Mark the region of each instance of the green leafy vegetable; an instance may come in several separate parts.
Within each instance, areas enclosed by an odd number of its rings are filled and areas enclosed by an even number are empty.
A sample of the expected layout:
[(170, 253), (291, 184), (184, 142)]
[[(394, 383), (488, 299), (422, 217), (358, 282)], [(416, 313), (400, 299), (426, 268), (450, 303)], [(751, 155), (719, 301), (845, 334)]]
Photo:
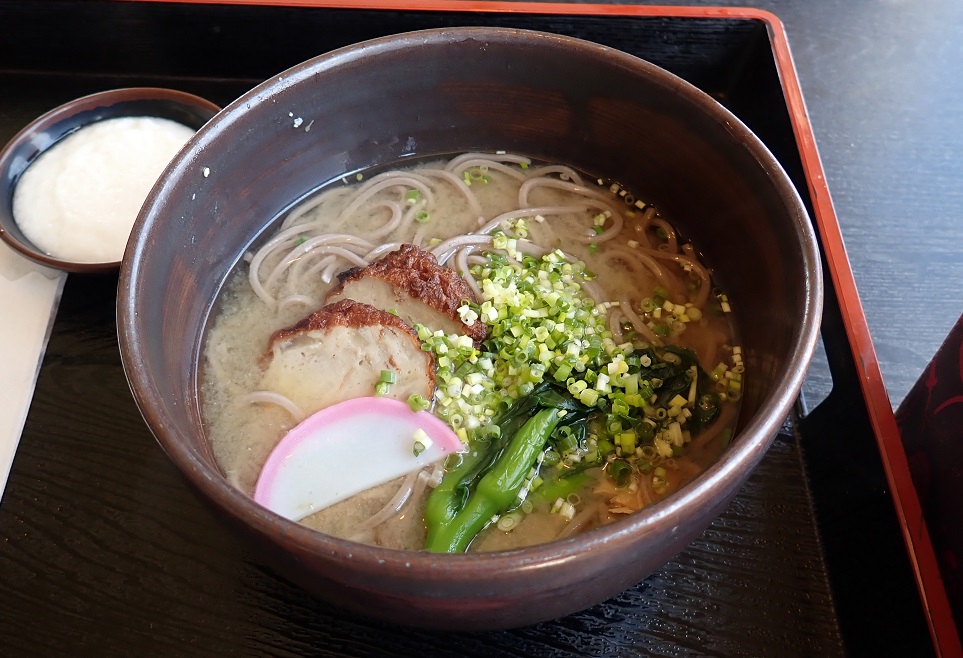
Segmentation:
[[(435, 506), (444, 510), (443, 523), (434, 523), (426, 516), (428, 531), (425, 548), (434, 552), (464, 552), (474, 537), (492, 521), (493, 517), (508, 511), (513, 505), (537, 456), (544, 446), (551, 432), (560, 420), (557, 409), (549, 408), (538, 412), (522, 426), (504, 452), (479, 481), (475, 490), (470, 496), (462, 509), (451, 515), (451, 511), (457, 507), (456, 501), (440, 500)], [(438, 492), (436, 488), (429, 500), (435, 499)]]
[(474, 442), (470, 451), (461, 455), (460, 461), (447, 471), (439, 486), (432, 491), (426, 504), (425, 519), (428, 531), (426, 549), (438, 552), (463, 552), (476, 535), (496, 516), (504, 513), (514, 507), (525, 482), (557, 427), (565, 427), (575, 434), (584, 433), (584, 425), (592, 409), (580, 404), (565, 390), (545, 381), (529, 395), (509, 407), (498, 419), (499, 435), (488, 442)]

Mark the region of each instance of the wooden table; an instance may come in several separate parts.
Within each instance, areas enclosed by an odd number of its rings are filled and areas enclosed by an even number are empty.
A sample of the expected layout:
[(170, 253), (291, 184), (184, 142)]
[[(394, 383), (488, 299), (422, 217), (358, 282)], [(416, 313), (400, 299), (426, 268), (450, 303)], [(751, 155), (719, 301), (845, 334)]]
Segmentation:
[[(522, 629), (466, 636), (383, 627), (314, 600), (264, 567), (195, 499), (153, 441), (134, 406), (120, 369), (114, 322), (115, 277), (69, 277), (22, 441), (0, 509), (0, 655), (211, 655), (438, 656), (821, 655), (928, 655), (932, 646), (871, 436), (841, 457), (812, 433), (827, 420), (819, 415), (789, 424), (741, 495), (707, 532), (667, 566), (621, 596), (575, 616)], [(963, 309), (963, 242), (956, 227), (963, 188), (963, 4), (950, 0), (912, 2), (772, 1), (755, 3), (783, 20), (846, 246), (891, 403), (900, 402)], [(123, 84), (178, 86), (224, 104), (270, 75), (319, 52), (310, 34), (325, 34), (327, 10), (138, 3), (0, 2), (0, 143), (45, 109), (88, 91)], [(826, 357), (819, 357), (803, 389), (808, 410), (830, 395), (833, 384)], [(860, 399), (852, 377), (834, 375), (845, 400)], [(238, 34), (252, 36), (243, 66), (225, 56), (225, 49), (244, 50)], [(384, 11), (378, 20), (402, 26), (405, 12)], [(82, 48), (63, 32), (67, 23), (88, 40)], [(565, 20), (548, 17), (535, 27), (565, 29)], [(736, 8), (745, 2), (691, 3)], [(856, 418), (854, 432), (866, 433), (866, 419)], [(526, 20), (500, 12), (500, 23)]]

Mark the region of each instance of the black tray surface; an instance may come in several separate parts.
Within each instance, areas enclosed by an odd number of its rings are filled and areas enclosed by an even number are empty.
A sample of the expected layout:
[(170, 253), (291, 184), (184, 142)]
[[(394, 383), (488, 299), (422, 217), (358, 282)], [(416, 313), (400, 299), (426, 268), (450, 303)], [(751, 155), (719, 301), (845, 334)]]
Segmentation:
[[(701, 537), (662, 569), (615, 598), (569, 617), (516, 630), (468, 635), (424, 632), (372, 623), (315, 600), (268, 570), (192, 495), (152, 438), (130, 397), (117, 350), (115, 311), (116, 276), (69, 276), (0, 511), (0, 653), (7, 655), (156, 655), (491, 656), (741, 656), (930, 655), (932, 649), (855, 374), (834, 293), (828, 290), (823, 336), (835, 386), (825, 401), (788, 419), (768, 455), (735, 500)], [(75, 2), (16, 3), (0, 0), (0, 144), (40, 113), (76, 96), (116, 86), (155, 85), (183, 89), (224, 105), (265, 78), (322, 52), (370, 37), (433, 26), (480, 24), (541, 29), (590, 39), (637, 54), (684, 77), (722, 101), (756, 131), (779, 158), (806, 199), (807, 189), (765, 23), (756, 19), (586, 16)]]

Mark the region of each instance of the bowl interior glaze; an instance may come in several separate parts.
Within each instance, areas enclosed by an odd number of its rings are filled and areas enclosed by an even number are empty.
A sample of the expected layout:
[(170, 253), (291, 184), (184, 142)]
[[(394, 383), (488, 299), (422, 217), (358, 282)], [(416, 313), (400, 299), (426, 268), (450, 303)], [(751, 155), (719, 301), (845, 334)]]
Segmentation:
[(79, 98), (57, 107), (34, 120), (13, 137), (0, 153), (0, 238), (22, 255), (43, 265), (70, 272), (85, 273), (116, 271), (120, 262), (76, 262), (54, 257), (33, 245), (20, 229), (13, 216), (12, 208), (14, 188), (23, 172), (45, 152), (69, 135), (90, 124), (106, 119), (143, 116), (169, 119), (195, 129), (199, 128), (219, 111), (219, 107), (201, 97), (171, 89), (146, 87), (107, 90)]
[[(313, 59), (270, 79), (230, 105), (196, 135), (159, 180), (140, 213), (121, 271), (118, 308), (121, 354), (134, 397), (157, 440), (191, 484), (278, 571), (325, 599), (366, 615), (412, 625), (461, 630), (518, 626), (573, 612), (620, 592), (666, 562), (702, 531), (733, 496), (765, 452), (796, 397), (815, 344), (822, 298), (821, 276), (813, 230), (796, 191), (772, 155), (742, 123), (708, 96), (668, 72), (621, 52), (568, 37), (512, 29), (456, 28), (404, 34), (363, 43)], [(230, 270), (271, 221), (322, 183), (409, 158), (477, 150), (518, 152), (537, 159), (567, 164), (595, 176), (616, 180), (658, 205), (702, 250), (733, 300), (748, 369), (739, 433), (722, 459), (681, 491), (620, 522), (566, 540), (506, 553), (455, 556), (383, 550), (322, 535), (287, 521), (259, 507), (225, 482), (207, 444), (197, 393), (201, 344), (213, 303)]]

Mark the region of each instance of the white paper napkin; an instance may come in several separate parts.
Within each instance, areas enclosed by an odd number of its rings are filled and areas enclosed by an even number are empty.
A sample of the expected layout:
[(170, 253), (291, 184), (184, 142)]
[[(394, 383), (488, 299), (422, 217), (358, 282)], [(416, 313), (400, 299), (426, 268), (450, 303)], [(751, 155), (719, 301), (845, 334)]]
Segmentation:
[(66, 277), (65, 273), (34, 264), (0, 241), (0, 497), (3, 493), (33, 394), (40, 366)]

